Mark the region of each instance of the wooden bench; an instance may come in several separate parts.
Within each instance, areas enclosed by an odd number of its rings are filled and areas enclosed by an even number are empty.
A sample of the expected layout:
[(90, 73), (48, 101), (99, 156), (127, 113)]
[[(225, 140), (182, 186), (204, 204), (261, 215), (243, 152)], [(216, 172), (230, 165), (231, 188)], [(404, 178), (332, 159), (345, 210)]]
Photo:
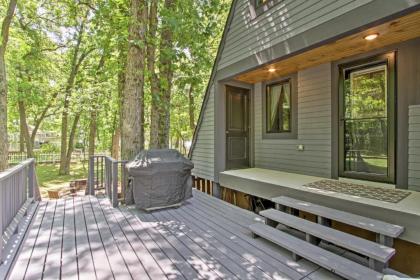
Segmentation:
[(280, 196), (272, 199), (278, 209), (283, 210), (282, 208), (287, 207), (311, 213), (318, 216), (318, 223), (325, 224), (326, 219), (333, 220), (359, 228), (373, 232), (377, 234), (377, 242), (386, 246), (391, 247), (393, 246), (393, 239), (401, 235), (404, 230), (404, 227), (398, 225), (392, 224), (362, 216), (318, 205), (284, 196)]
[(252, 232), (254, 237), (261, 237), (274, 243), (294, 253), (299, 256), (304, 258), (334, 273), (347, 279), (356, 280), (361, 280), (382, 279), (383, 275), (376, 271), (333, 253), (286, 233), (267, 225), (260, 223), (249, 225), (249, 228)]
[(334, 244), (341, 247), (363, 255), (369, 257), (369, 267), (382, 272), (384, 268), (386, 268), (390, 259), (395, 253), (395, 249), (387, 247), (383, 245), (346, 233), (291, 215), (274, 209), (270, 209), (259, 212), (260, 215), (266, 218), (266, 224), (274, 227), (279, 223), (297, 230), (304, 232), (306, 235), (306, 241), (307, 241), (315, 245), (318, 243), (318, 238)]

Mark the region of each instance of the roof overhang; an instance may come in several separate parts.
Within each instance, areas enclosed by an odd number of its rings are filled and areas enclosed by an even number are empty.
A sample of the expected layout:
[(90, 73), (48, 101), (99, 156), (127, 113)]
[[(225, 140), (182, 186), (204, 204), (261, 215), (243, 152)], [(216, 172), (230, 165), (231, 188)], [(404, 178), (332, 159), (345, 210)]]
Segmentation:
[[(314, 47), (294, 55), (290, 55), (286, 57), (261, 66), (248, 72), (242, 73), (234, 77), (235, 80), (252, 84), (275, 79), (307, 68), (367, 52), (387, 46), (420, 37), (420, 11), (416, 11), (406, 15), (346, 36)], [(363, 38), (371, 34), (380, 34), (375, 40), (369, 41)]]

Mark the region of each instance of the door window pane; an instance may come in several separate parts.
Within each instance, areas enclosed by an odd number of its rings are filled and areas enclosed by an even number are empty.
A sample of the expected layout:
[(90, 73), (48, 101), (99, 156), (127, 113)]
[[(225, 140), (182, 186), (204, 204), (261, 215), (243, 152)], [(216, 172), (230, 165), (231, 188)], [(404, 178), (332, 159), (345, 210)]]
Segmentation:
[(359, 70), (350, 70), (346, 72), (344, 84), (344, 158), (345, 162), (344, 167), (345, 171), (368, 173), (388, 176), (388, 146), (387, 81), (387, 69), (386, 65), (380, 65)]
[(291, 132), (291, 90), (290, 81), (280, 83), (274, 84), (267, 86), (266, 111), (266, 123), (267, 133), (272, 133)]

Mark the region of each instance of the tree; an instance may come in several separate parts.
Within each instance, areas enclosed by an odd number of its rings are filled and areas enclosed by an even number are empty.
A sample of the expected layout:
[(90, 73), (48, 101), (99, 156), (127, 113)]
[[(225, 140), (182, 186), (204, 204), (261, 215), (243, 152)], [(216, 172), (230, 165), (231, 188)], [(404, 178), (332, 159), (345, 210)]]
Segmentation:
[(8, 165), (8, 143), (7, 120), (7, 91), (8, 91), (6, 71), (5, 54), (7, 45), (9, 38), (9, 31), (10, 27), (15, 11), (17, 3), (17, 0), (10, 0), (7, 11), (2, 23), (1, 35), (0, 56), (0, 171), (5, 170)]
[(125, 80), (122, 101), (122, 121), (121, 158), (125, 160), (131, 159), (140, 151), (144, 148), (144, 96), (145, 50), (145, 44), (147, 12), (145, 1), (141, 0), (131, 0), (130, 15), (128, 46), (125, 74)]

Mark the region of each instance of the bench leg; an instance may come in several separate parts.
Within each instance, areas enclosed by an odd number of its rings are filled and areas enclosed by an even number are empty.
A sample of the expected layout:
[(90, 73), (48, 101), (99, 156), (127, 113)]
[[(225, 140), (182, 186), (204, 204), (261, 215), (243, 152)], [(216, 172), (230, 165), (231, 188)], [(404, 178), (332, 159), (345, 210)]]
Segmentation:
[(371, 258), (369, 258), (369, 268), (373, 269), (374, 270), (382, 273), (383, 271), (387, 266), (387, 264), (380, 262)]
[(267, 218), (265, 218), (265, 224), (272, 227), (276, 228), (278, 224), (279, 223), (275, 221)]
[(317, 216), (317, 220), (318, 224), (325, 225), (323, 226), (331, 227), (332, 224), (330, 219), (325, 218), (320, 216)]
[(389, 247), (393, 247), (393, 238), (391, 237), (380, 234), (377, 234), (376, 237), (376, 242), (386, 246)]
[(295, 261), (300, 261), (298, 260), (303, 259), (295, 253), (292, 252), (292, 259)]
[(305, 237), (306, 241), (312, 244), (317, 245), (319, 244), (321, 240), (318, 238), (314, 236), (307, 233), (306, 233)]
[(275, 205), (275, 209), (283, 212), (286, 212), (286, 207), (282, 205), (276, 203)]

